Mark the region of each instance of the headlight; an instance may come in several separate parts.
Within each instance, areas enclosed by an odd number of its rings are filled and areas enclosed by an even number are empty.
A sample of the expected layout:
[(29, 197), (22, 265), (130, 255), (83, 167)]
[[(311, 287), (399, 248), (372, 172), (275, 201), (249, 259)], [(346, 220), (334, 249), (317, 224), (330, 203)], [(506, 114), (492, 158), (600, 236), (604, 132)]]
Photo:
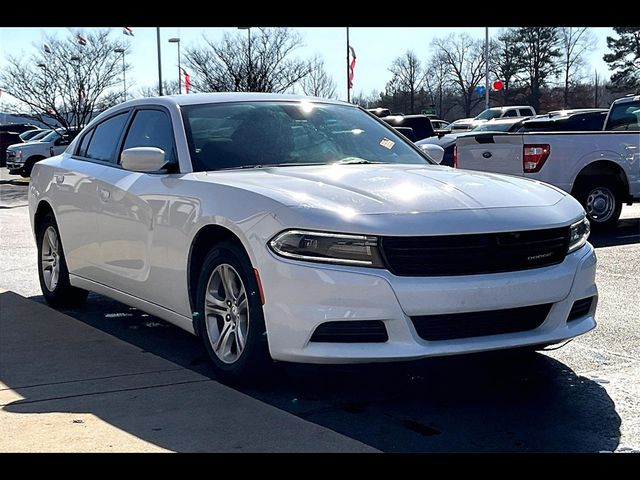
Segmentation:
[(588, 220), (585, 216), (581, 220), (575, 223), (570, 226), (570, 237), (568, 253), (570, 253), (582, 247), (586, 242), (589, 236), (590, 232), (590, 225)]
[(14, 159), (18, 161), (21, 160), (22, 154), (22, 152), (20, 151), (15, 151), (14, 155)]
[(377, 237), (371, 236), (292, 230), (288, 230), (279, 234), (269, 242), (269, 246), (273, 252), (280, 256), (298, 260), (372, 267), (382, 267), (383, 263), (379, 254)]

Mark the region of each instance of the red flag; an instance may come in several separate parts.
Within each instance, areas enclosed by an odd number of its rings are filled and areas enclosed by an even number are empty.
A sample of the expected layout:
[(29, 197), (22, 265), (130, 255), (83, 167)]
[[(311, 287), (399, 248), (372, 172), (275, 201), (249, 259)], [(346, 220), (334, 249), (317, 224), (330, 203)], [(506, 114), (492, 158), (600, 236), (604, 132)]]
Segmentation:
[(353, 88), (353, 83), (354, 73), (356, 62), (356, 56), (355, 51), (352, 46), (349, 45), (349, 85), (348, 85), (350, 89)]
[(180, 93), (188, 94), (190, 89), (190, 76), (187, 71), (183, 68), (182, 67), (180, 68), (181, 72), (181, 78)]
[(86, 37), (85, 37), (79, 33), (76, 36), (78, 43), (83, 46), (87, 44), (87, 40)]
[(131, 27), (123, 27), (123, 34), (129, 36), (134, 36), (134, 34)]

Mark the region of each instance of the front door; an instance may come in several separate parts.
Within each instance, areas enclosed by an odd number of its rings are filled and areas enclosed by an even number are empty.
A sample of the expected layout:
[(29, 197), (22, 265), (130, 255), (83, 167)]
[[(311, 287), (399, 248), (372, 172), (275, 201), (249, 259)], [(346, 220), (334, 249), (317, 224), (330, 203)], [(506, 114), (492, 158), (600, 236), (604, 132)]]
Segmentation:
[[(158, 237), (158, 231), (163, 232), (171, 209), (171, 198), (168, 185), (172, 183), (174, 175), (167, 173), (154, 173), (134, 172), (115, 166), (102, 174), (98, 187), (102, 204), (98, 214), (98, 225), (101, 241), (101, 282), (132, 295), (162, 306), (172, 305), (171, 292), (166, 288), (177, 268), (171, 264), (172, 259), (163, 245), (163, 239)], [(164, 110), (145, 108), (136, 111), (126, 132), (120, 151), (134, 147), (156, 147), (164, 150), (166, 160), (170, 163), (177, 164), (171, 125), (168, 114)]]

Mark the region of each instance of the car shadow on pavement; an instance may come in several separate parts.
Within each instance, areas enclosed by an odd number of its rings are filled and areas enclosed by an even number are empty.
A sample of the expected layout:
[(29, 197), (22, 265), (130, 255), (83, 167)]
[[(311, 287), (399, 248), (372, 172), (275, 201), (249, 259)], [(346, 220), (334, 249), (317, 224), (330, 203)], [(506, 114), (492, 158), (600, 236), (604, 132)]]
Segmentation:
[[(570, 367), (541, 353), (525, 354), (502, 352), (427, 359), (422, 361), (388, 364), (329, 366), (280, 364), (261, 388), (238, 388), (245, 394), (386, 452), (586, 452), (613, 451), (618, 446), (621, 422), (614, 403), (601, 385), (572, 371)], [(82, 308), (61, 311), (74, 318), (149, 352), (216, 380), (199, 340), (174, 326), (120, 303), (92, 293)], [(165, 448), (175, 449), (177, 445), (167, 444), (152, 436), (148, 438), (133, 425), (122, 424), (117, 412), (83, 398), (81, 407), (122, 429)], [(16, 404), (5, 407), (13, 412), (38, 412), (38, 404)], [(77, 411), (74, 398), (62, 402), (66, 411)], [(31, 299), (43, 302), (40, 296)]]
[(640, 243), (640, 218), (623, 218), (618, 221), (616, 228), (605, 231), (592, 231), (588, 241), (596, 248)]

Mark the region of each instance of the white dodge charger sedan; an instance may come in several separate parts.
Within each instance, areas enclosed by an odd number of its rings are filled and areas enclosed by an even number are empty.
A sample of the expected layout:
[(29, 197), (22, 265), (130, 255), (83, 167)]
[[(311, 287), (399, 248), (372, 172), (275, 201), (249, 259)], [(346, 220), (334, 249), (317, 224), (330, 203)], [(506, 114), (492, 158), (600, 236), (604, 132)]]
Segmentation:
[(30, 216), (38, 247), (40, 282), (45, 299), (52, 305), (78, 304), (91, 290), (146, 311), (201, 337), (220, 378), (231, 380), (256, 378), (273, 360), (318, 363), (342, 363), (402, 360), (519, 347), (538, 348), (580, 335), (594, 328), (597, 298), (595, 249), (586, 241), (590, 230), (581, 205), (565, 192), (534, 180), (453, 169), (438, 165), (443, 150), (422, 151), (371, 114), (349, 103), (297, 96), (247, 93), (212, 93), (130, 100), (104, 112), (90, 123), (63, 154), (35, 164), (29, 191)]

